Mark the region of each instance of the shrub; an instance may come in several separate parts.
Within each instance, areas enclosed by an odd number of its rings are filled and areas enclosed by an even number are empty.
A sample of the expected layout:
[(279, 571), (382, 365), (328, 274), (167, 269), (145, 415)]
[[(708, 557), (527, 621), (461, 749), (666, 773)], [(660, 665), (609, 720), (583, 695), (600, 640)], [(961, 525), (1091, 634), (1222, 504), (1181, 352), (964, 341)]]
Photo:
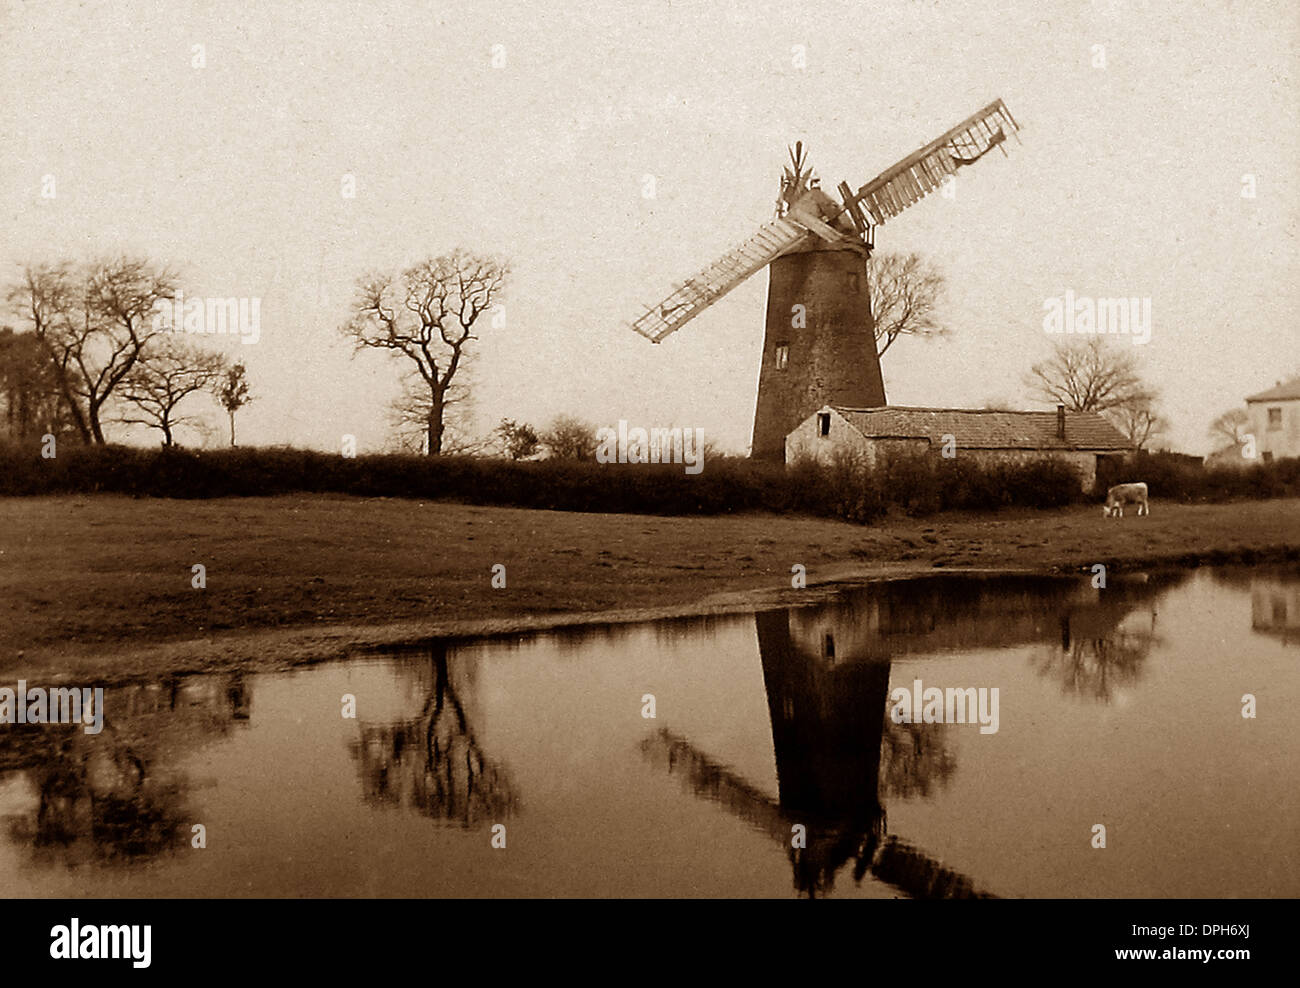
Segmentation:
[[(1067, 464), (1051, 459), (989, 464), (961, 454), (952, 459), (921, 453), (881, 456), (873, 466), (854, 456), (842, 456), (830, 463), (802, 462), (786, 467), (734, 457), (711, 457), (700, 475), (687, 475), (680, 464), (617, 465), (575, 460), (518, 461), (460, 456), (375, 455), (352, 457), (293, 448), (169, 449), (61, 444), (56, 459), (41, 459), (39, 443), (0, 444), (0, 496), (98, 492), (177, 498), (260, 496), (299, 492), (411, 498), (570, 511), (691, 515), (762, 511), (835, 517), (867, 524), (894, 507), (914, 516), (955, 509), (988, 510), (1011, 506), (1057, 507), (1083, 499), (1074, 472)], [(1260, 464), (1245, 470), (1208, 470), (1157, 453), (1132, 464), (1107, 464), (1098, 470), (1098, 489), (1129, 479), (1146, 479), (1153, 497), (1180, 500), (1221, 500), (1233, 497), (1272, 497), (1300, 495), (1300, 460)]]
[(1195, 458), (1169, 453), (1143, 453), (1119, 459), (1102, 461), (1098, 468), (1095, 494), (1102, 498), (1110, 486), (1120, 483), (1146, 482), (1151, 498), (1184, 502), (1218, 502), (1241, 498), (1293, 497), (1300, 495), (1300, 459), (1284, 459), (1266, 463), (1259, 461), (1245, 467), (1229, 466), (1207, 467)]

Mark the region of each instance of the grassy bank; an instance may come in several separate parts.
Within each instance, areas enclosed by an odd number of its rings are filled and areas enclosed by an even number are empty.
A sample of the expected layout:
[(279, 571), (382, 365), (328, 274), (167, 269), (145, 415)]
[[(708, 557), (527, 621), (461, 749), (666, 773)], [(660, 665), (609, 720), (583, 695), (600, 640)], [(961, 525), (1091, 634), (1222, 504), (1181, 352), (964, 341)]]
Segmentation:
[[(548, 512), (403, 500), (313, 496), (185, 501), (100, 495), (0, 499), (0, 666), (55, 673), (86, 661), (106, 670), (212, 667), (213, 663), (257, 664), (327, 654), (356, 643), (571, 623), (612, 611), (621, 619), (743, 606), (756, 600), (808, 600), (810, 592), (790, 589), (791, 565), (804, 564), (810, 585), (828, 580), (943, 568), (1083, 568), (1098, 562), (1130, 567), (1201, 560), (1300, 558), (1300, 499), (1173, 506), (1156, 501), (1151, 516), (1104, 519), (1096, 506), (946, 515), (927, 520), (900, 516), (870, 528), (829, 520), (762, 515), (704, 518)], [(492, 589), (492, 566), (506, 566), (506, 588)], [(191, 588), (195, 563), (205, 566), (207, 589)]]

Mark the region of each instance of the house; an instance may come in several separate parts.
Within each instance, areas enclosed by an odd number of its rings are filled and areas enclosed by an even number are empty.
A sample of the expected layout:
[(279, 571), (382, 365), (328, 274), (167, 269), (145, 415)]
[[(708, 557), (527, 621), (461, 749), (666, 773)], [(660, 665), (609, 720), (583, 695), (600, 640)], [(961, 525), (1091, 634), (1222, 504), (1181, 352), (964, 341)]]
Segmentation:
[(973, 456), (986, 463), (1013, 462), (1052, 457), (1066, 461), (1078, 472), (1082, 489), (1092, 490), (1099, 457), (1125, 455), (1132, 444), (1102, 416), (1094, 412), (1067, 412), (1062, 405), (1054, 412), (924, 408), (892, 406), (862, 409), (827, 405), (800, 423), (786, 438), (786, 462), (810, 459), (828, 463), (844, 455), (859, 456), (871, 465), (882, 452), (930, 452), (942, 456), (949, 449), (955, 457)]
[(1248, 421), (1247, 431), (1254, 437), (1256, 454), (1265, 462), (1281, 458), (1300, 457), (1300, 377), (1246, 398)]
[(1256, 632), (1280, 638), (1283, 644), (1295, 645), (1300, 644), (1300, 586), (1292, 582), (1269, 576), (1252, 576), (1250, 582), (1252, 601), (1252, 629)]

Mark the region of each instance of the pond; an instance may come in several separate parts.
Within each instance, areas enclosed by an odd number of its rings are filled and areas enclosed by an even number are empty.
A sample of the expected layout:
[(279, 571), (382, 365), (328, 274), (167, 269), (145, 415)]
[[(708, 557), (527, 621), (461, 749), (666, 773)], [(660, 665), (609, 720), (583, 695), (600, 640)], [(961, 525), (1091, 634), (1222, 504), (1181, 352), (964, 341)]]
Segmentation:
[(103, 731), (92, 736), (77, 726), (0, 726), (0, 892), (8, 897), (459, 896), (1286, 897), (1300, 896), (1300, 725), (1300, 568), (1226, 568), (1116, 575), (1098, 589), (1090, 577), (944, 575), (859, 586), (813, 606), (728, 616), (424, 645), (272, 674), (187, 676), (107, 687)]

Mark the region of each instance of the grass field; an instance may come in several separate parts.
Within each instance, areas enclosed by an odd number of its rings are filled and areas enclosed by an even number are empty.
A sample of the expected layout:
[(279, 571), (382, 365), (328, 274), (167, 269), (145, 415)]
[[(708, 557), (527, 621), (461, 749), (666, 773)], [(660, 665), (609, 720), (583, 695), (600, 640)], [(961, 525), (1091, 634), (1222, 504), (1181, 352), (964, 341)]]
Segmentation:
[[(1271, 500), (1200, 506), (1154, 503), (1151, 516), (1105, 520), (1097, 507), (890, 519), (873, 526), (765, 515), (683, 518), (555, 512), (341, 496), (290, 496), (189, 501), (94, 495), (0, 499), (0, 667), (53, 677), (80, 671), (117, 676), (240, 665), (258, 669), (338, 654), (351, 647), (435, 635), (509, 631), (609, 618), (615, 620), (739, 609), (758, 603), (811, 600), (821, 582), (948, 568), (1079, 569), (1098, 562), (1130, 568), (1180, 562), (1300, 558), (1300, 500)], [(791, 566), (806, 566), (809, 591), (791, 590)], [(506, 588), (491, 587), (494, 563), (506, 566)], [(191, 588), (193, 565), (206, 568), (206, 589)]]

